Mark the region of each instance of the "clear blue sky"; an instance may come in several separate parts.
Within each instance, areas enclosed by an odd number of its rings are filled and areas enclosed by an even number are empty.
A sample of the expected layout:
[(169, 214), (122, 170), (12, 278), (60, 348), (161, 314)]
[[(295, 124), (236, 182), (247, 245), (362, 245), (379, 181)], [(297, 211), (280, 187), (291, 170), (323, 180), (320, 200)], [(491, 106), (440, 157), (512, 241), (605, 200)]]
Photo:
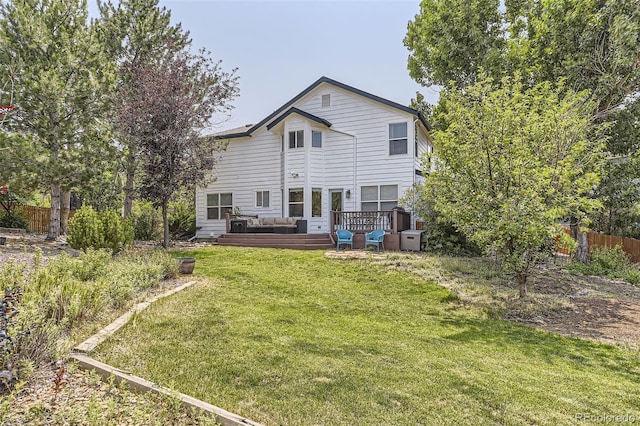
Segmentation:
[(213, 58), (221, 60), (223, 69), (238, 68), (240, 95), (233, 103), (234, 107), (228, 120), (217, 125), (217, 131), (258, 122), (323, 75), (407, 106), (418, 90), (432, 103), (436, 103), (438, 96), (436, 89), (421, 87), (410, 78), (407, 69), (408, 50), (403, 45), (408, 23), (419, 11), (419, 0), (352, 0), (348, 1), (302, 0), (279, 1), (207, 0), (161, 0), (159, 4), (171, 10), (172, 20), (190, 32), (195, 48), (203, 47), (211, 51)]

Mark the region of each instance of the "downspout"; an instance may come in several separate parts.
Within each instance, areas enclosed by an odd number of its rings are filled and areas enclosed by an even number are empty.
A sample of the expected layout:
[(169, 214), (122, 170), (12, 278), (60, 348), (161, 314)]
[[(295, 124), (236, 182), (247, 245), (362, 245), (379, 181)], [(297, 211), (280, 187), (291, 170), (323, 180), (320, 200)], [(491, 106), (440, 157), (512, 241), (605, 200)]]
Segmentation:
[(352, 210), (355, 210), (356, 196), (357, 190), (356, 186), (357, 182), (357, 135), (347, 132), (339, 130), (334, 128), (330, 128), (332, 131), (352, 137), (354, 141), (353, 154), (353, 191), (352, 189), (353, 196), (353, 204)]
[[(416, 164), (418, 160), (418, 154), (417, 150), (418, 146), (418, 128), (417, 126), (418, 118), (416, 117), (413, 122), (414, 132), (414, 153), (413, 174), (412, 172), (413, 178), (413, 189), (417, 188), (416, 187), (417, 180), (415, 171), (416, 169)], [(415, 197), (416, 196), (412, 197), (411, 216), (411, 229), (415, 229), (416, 225), (417, 218), (415, 216)]]

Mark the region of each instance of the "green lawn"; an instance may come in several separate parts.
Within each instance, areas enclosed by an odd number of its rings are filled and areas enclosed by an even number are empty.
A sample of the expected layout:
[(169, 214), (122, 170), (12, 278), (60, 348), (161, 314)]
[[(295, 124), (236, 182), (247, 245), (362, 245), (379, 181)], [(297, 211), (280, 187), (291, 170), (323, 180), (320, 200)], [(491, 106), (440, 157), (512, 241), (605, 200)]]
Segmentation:
[(194, 287), (151, 306), (96, 352), (95, 358), (265, 424), (311, 425), (446, 424), (541, 424), (556, 425), (577, 423), (580, 415), (628, 415), (640, 420), (640, 356), (638, 352), (567, 338), (488, 317), (480, 310), (461, 305), (446, 289), (411, 274), (360, 261), (325, 259), (324, 253), (268, 249), (212, 247), (182, 254), (197, 257), (196, 274), (204, 278)]

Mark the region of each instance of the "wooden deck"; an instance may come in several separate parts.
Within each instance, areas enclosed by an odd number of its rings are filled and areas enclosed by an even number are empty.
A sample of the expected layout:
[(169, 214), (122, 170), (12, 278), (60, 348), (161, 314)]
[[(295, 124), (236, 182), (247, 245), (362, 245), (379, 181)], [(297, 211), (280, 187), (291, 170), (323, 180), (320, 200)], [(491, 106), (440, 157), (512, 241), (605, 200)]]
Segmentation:
[(259, 234), (249, 233), (227, 233), (219, 236), (217, 240), (218, 245), (231, 246), (260, 247), (298, 249), (302, 250), (327, 249), (336, 248), (329, 234), (277, 234), (263, 233)]

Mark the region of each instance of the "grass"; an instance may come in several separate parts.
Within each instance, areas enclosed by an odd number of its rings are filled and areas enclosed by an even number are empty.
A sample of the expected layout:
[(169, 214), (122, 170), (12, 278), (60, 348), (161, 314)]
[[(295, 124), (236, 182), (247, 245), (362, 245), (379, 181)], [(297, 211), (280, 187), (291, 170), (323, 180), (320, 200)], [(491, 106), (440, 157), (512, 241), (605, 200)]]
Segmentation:
[[(201, 277), (196, 286), (153, 305), (94, 354), (95, 358), (265, 424), (317, 425), (388, 424), (545, 424), (552, 425), (575, 424), (580, 415), (629, 415), (640, 419), (640, 355), (633, 351), (560, 336), (488, 317), (483, 310), (467, 307), (447, 290), (415, 274), (362, 260), (343, 261), (324, 258), (323, 253), (267, 249), (213, 247), (180, 254), (197, 257), (196, 274)], [(454, 263), (463, 275), (469, 269)]]

